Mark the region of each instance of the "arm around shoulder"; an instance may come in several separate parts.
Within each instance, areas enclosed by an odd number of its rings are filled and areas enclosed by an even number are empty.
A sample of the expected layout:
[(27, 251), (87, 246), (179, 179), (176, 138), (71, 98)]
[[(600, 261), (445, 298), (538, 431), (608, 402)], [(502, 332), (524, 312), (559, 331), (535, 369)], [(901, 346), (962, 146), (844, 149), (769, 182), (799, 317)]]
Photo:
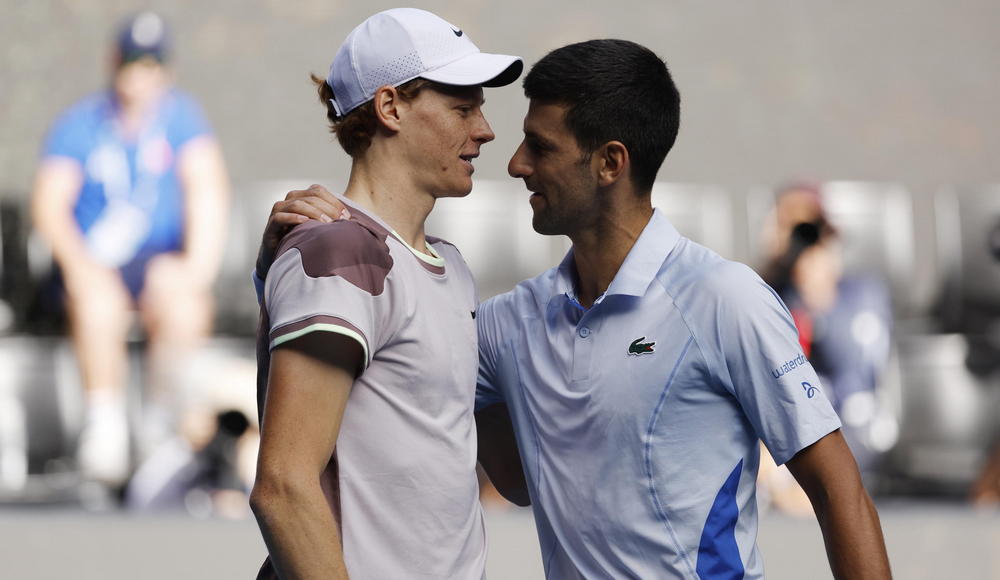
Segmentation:
[(477, 408), (475, 415), (478, 443), (478, 461), (497, 490), (505, 499), (519, 506), (531, 505), (528, 489), (510, 413), (498, 383), (497, 363), (500, 328), (497, 323), (496, 308), (502, 298), (495, 297), (481, 304), (477, 310), (476, 318), (479, 341), (479, 367), (476, 398)]
[(799, 452), (788, 462), (789, 469), (809, 497), (821, 527), (832, 572), (837, 579), (887, 579), (892, 577), (878, 514), (870, 497), (863, 486), (856, 463), (840, 431), (835, 430)]
[(507, 500), (519, 506), (527, 506), (531, 504), (526, 481), (508, 408), (505, 403), (496, 403), (481, 409), (475, 413), (478, 442), (478, 460), (498, 492)]

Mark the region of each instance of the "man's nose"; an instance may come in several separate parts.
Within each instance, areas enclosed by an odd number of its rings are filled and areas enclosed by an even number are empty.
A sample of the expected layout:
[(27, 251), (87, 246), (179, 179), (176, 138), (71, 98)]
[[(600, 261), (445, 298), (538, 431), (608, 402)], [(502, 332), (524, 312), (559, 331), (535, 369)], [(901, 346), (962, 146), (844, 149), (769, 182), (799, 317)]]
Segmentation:
[(508, 172), (511, 177), (518, 178), (524, 178), (530, 176), (532, 172), (531, 168), (524, 150), (526, 145), (522, 142), (512, 156), (508, 164)]
[(491, 141), (495, 139), (495, 135), (485, 117), (480, 113), (479, 117), (480, 121), (475, 128), (473, 135), (473, 139), (478, 143), (483, 144)]

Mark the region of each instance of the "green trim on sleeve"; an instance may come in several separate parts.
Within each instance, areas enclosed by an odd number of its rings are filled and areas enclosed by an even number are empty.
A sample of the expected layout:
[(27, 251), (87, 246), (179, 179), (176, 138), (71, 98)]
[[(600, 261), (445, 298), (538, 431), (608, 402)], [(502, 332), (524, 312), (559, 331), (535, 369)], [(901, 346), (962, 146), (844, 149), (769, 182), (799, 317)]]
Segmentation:
[(353, 339), (359, 343), (363, 349), (365, 360), (365, 368), (370, 365), (369, 351), (365, 339), (358, 333), (345, 327), (327, 323), (316, 323), (290, 333), (283, 335), (277, 337), (270, 342), (269, 348), (273, 349), (278, 346), (312, 332), (319, 331), (330, 332), (343, 335)]

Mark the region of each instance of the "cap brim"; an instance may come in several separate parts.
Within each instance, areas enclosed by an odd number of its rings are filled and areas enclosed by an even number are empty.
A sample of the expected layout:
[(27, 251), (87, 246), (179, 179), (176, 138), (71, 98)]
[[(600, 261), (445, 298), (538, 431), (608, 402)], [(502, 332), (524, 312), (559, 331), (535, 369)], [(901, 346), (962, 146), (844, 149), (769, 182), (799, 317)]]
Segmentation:
[(481, 85), (487, 87), (500, 87), (513, 83), (521, 75), (523, 68), (523, 62), (521, 58), (516, 56), (482, 53), (477, 52), (461, 58), (437, 69), (420, 74), (422, 78), (447, 85), (464, 86)]
[(166, 57), (163, 50), (135, 50), (123, 51), (119, 50), (119, 60), (121, 64), (125, 64), (130, 63), (147, 58), (150, 58), (161, 64), (166, 63)]

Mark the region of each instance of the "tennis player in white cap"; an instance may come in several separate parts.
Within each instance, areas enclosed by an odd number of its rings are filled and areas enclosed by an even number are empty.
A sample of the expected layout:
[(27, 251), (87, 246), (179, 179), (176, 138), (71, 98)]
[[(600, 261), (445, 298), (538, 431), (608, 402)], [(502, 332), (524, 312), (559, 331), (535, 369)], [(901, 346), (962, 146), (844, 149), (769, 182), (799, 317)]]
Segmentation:
[(483, 114), (483, 88), (510, 84), (524, 67), (519, 57), (481, 53), (463, 30), (426, 11), (401, 7), (376, 14), (354, 29), (338, 50), (326, 80), (315, 79), (333, 132), (352, 159), (351, 177), (341, 198), (350, 219), (305, 222), (283, 237), (266, 278), (259, 339), (259, 403), (262, 432), (257, 478), (250, 500), (270, 555), (258, 578), (480, 579), (484, 575), (486, 543), (475, 469), (474, 390), (478, 364), (474, 312), (478, 303), (472, 276), (458, 251), (446, 242), (424, 235), (424, 222), (438, 198), (466, 196), (472, 189), (473, 160), (494, 135)]

